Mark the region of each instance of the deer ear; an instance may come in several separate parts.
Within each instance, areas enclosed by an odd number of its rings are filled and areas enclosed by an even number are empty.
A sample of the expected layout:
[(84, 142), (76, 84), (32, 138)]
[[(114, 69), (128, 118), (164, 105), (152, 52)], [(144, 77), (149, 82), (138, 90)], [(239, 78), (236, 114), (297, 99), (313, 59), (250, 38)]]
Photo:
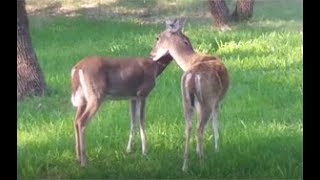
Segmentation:
[(175, 20), (167, 20), (165, 21), (166, 27), (166, 29), (170, 30), (173, 26)]
[(175, 20), (167, 20), (166, 23), (166, 29), (172, 32), (176, 32), (181, 31), (184, 23), (185, 22), (178, 19), (173, 19)]

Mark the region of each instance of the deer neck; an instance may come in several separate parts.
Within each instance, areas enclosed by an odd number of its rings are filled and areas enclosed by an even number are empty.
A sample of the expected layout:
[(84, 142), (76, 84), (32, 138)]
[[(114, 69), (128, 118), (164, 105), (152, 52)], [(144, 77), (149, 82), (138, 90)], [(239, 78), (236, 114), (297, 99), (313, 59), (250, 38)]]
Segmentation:
[(181, 48), (176, 48), (171, 52), (170, 53), (178, 65), (183, 71), (187, 71), (192, 65), (193, 64), (193, 60), (196, 54), (193, 49)]
[(168, 65), (170, 63), (165, 63), (157, 62), (157, 71), (156, 76), (159, 76), (164, 70)]
[(168, 65), (172, 60), (172, 57), (170, 55), (166, 55), (166, 56), (160, 58), (160, 59), (156, 61), (157, 69), (156, 76), (160, 75), (163, 71)]

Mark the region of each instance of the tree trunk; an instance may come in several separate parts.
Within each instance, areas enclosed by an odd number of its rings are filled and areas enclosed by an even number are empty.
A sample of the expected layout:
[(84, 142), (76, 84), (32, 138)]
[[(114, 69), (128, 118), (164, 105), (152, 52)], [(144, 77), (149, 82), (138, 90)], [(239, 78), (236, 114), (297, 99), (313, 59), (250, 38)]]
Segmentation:
[(214, 21), (215, 26), (219, 28), (222, 28), (227, 27), (228, 29), (228, 24), (230, 20), (230, 17), (229, 10), (225, 1), (226, 0), (208, 0), (211, 14), (212, 14)]
[(247, 20), (251, 18), (253, 13), (254, 0), (237, 0), (236, 2), (236, 6), (234, 11), (231, 16), (233, 21), (242, 21)]
[(31, 95), (42, 95), (45, 91), (46, 87), (46, 83), (45, 83), (43, 74), (37, 61), (37, 58), (32, 46), (29, 30), (28, 19), (27, 14), (25, 8), (25, 0), (18, 0), (17, 3), (17, 100), (21, 100), (24, 96)]

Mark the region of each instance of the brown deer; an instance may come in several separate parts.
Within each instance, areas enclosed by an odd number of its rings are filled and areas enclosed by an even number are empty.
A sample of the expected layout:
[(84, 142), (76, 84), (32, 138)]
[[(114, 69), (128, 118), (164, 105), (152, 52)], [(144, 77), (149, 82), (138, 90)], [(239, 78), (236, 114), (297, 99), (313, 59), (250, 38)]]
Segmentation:
[(129, 99), (131, 103), (131, 123), (127, 152), (131, 152), (134, 136), (134, 132), (136, 119), (139, 119), (142, 153), (146, 155), (146, 139), (144, 123), (145, 121), (145, 103), (148, 95), (155, 85), (156, 77), (161, 74), (166, 67), (172, 60), (172, 56), (166, 55), (155, 62), (148, 58), (140, 57), (122, 57), (122, 58), (94, 56), (89, 56), (83, 59), (73, 67), (71, 73), (72, 95), (71, 99), (73, 106), (77, 107), (74, 123), (76, 152), (76, 156), (79, 161), (81, 166), (85, 166), (86, 162), (84, 134), (86, 125), (90, 119), (94, 116), (104, 99), (116, 100), (125, 99)]
[(206, 124), (211, 115), (213, 120), (214, 144), (216, 151), (218, 151), (219, 131), (218, 132), (219, 127), (218, 118), (219, 104), (228, 90), (229, 82), (229, 76), (226, 67), (218, 56), (214, 56), (202, 54), (195, 52), (189, 40), (182, 32), (183, 22), (180, 20), (176, 19), (172, 21), (166, 21), (166, 29), (158, 35), (156, 43), (150, 54), (153, 60), (157, 61), (168, 55), (172, 56), (176, 62), (184, 72), (181, 79), (181, 87), (185, 120), (185, 143), (184, 160), (182, 170), (186, 171), (188, 167), (189, 142), (192, 123), (192, 119), (193, 109), (195, 108), (197, 112), (197, 146), (196, 150), (200, 160), (200, 164), (203, 164), (203, 135)]

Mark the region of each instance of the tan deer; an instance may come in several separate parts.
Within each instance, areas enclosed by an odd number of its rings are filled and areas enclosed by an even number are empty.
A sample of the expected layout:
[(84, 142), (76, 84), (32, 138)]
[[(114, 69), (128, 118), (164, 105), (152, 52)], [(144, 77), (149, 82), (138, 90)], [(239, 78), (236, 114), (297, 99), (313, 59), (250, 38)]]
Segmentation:
[(218, 151), (219, 131), (218, 115), (219, 109), (219, 105), (228, 90), (229, 82), (229, 76), (226, 67), (218, 56), (214, 56), (202, 54), (195, 52), (189, 40), (182, 32), (183, 22), (180, 20), (176, 19), (172, 21), (166, 21), (166, 29), (158, 35), (156, 43), (150, 54), (153, 60), (157, 61), (170, 54), (184, 72), (181, 79), (181, 88), (182, 92), (185, 121), (185, 141), (184, 160), (182, 170), (186, 171), (188, 167), (189, 146), (190, 134), (192, 126), (192, 119), (193, 109), (195, 108), (197, 112), (197, 146), (196, 150), (200, 160), (200, 164), (203, 164), (203, 136), (205, 127), (211, 115), (213, 120), (214, 140), (214, 144), (216, 151)]
[(71, 73), (72, 95), (71, 99), (73, 106), (77, 107), (74, 123), (76, 156), (79, 161), (81, 166), (85, 166), (86, 162), (84, 134), (86, 125), (97, 111), (104, 99), (116, 100), (125, 99), (129, 99), (131, 103), (131, 123), (127, 152), (131, 152), (134, 136), (134, 132), (136, 119), (139, 119), (142, 153), (146, 155), (146, 139), (144, 123), (145, 121), (145, 102), (148, 95), (155, 85), (156, 78), (166, 67), (172, 60), (172, 56), (168, 55), (155, 62), (148, 58), (138, 57), (128, 57), (118, 58), (112, 57), (90, 56), (83, 59), (73, 67)]

